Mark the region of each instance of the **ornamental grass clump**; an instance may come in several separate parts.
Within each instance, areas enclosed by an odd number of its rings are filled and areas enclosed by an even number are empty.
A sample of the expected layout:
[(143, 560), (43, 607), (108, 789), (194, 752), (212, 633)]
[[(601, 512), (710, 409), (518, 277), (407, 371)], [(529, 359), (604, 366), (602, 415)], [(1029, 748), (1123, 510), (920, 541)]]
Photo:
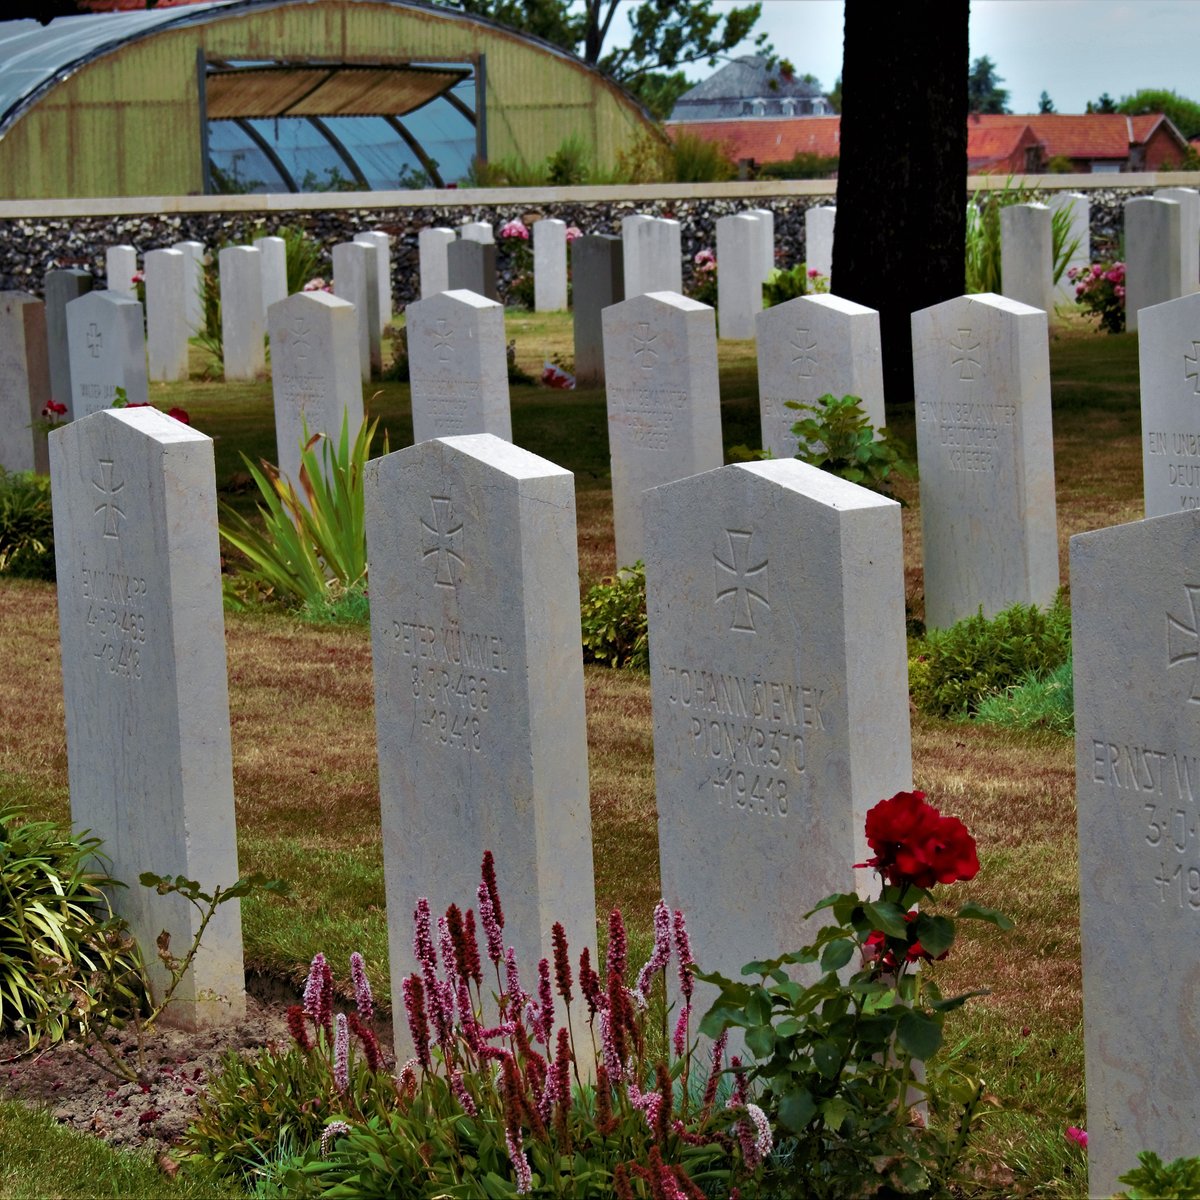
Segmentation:
[[(821, 928), (815, 941), (804, 949), (743, 967), (743, 975), (761, 977), (758, 983), (736, 982), (715, 974), (698, 974), (722, 990), (701, 1023), (701, 1032), (713, 1038), (739, 1028), (754, 1059), (747, 1076), (780, 1141), (763, 1182), (763, 1195), (835, 1198), (874, 1195), (940, 1196), (953, 1182), (984, 1101), (984, 1081), (954, 1076), (934, 1060), (942, 1044), (945, 1016), (977, 992), (944, 999), (930, 973), (917, 968), (948, 956), (955, 939), (955, 920), (935, 912), (934, 888), (974, 878), (980, 868), (974, 839), (959, 819), (943, 815), (916, 792), (900, 792), (869, 810), (865, 832), (873, 856), (857, 866), (873, 868), (881, 881), (878, 898), (865, 900), (853, 892), (826, 897), (807, 916), (829, 912), (836, 922)], [(958, 908), (957, 918), (983, 920), (1006, 930), (1012, 923), (995, 911), (971, 902)], [(800, 983), (784, 968), (807, 967)], [(929, 1120), (915, 1106), (927, 1100)]]

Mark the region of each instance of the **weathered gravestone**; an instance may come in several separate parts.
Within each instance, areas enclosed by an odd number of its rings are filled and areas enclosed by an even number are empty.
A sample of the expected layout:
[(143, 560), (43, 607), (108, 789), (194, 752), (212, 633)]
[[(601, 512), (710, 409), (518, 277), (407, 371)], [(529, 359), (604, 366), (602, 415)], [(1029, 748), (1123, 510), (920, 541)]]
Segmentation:
[[(668, 903), (686, 912), (695, 956), (707, 969), (738, 978), (742, 965), (810, 942), (820, 923), (807, 927), (801, 916), (826, 895), (855, 887), (854, 865), (865, 859), (864, 818), (872, 804), (912, 785), (900, 509), (897, 503), (794, 459), (738, 464), (652, 489), (645, 496), (647, 597), (662, 892)], [(731, 846), (746, 869), (730, 868)], [(864, 632), (869, 631), (871, 650), (863, 653)]]
[(761, 278), (765, 281), (769, 274), (775, 267), (775, 213), (770, 209), (751, 209), (742, 214), (755, 218), (759, 223), (760, 245), (759, 249)]
[(455, 241), (454, 230), (442, 227), (420, 229), (418, 236), (419, 269), (420, 277), (420, 298), (424, 299), (443, 291), (449, 290), (448, 261), (448, 246)]
[(378, 287), (375, 275), (377, 260), (374, 248), (362, 243), (349, 242), (335, 245), (332, 252), (334, 294), (355, 305), (361, 378), (365, 382), (369, 382), (373, 371), (377, 374), (381, 371), (382, 355), (378, 314)]
[[(594, 943), (595, 919), (573, 479), (568, 471), (486, 433), (423, 442), (369, 463), (366, 478), (366, 527), (371, 566), (371, 621), (392, 994), (415, 968), (411, 919), (418, 897), (428, 897), (435, 916), (451, 903), (473, 908), (483, 850), (494, 852), (505, 918), (504, 935), (531, 985), (539, 958), (552, 959), (551, 925), (562, 921), (574, 956)], [(402, 1004), (394, 1005), (396, 1046), (411, 1046)], [(577, 1032), (585, 1027), (587, 1014), (576, 997), (573, 1021)]]
[[(137, 881), (144, 870), (196, 880), (206, 889), (238, 880), (226, 666), (212, 440), (153, 408), (106, 410), (70, 423), (50, 436), (58, 601), (72, 822), (100, 837), (114, 877), (129, 885), (112, 897), (140, 945), (157, 996), (168, 979), (153, 950), (161, 929), (169, 932), (171, 953), (183, 956), (198, 929), (200, 913), (180, 896), (160, 896)], [(241, 1019), (245, 1010), (241, 928), (238, 901), (222, 905), (207, 926), (199, 953), (167, 1014), (170, 1022), (196, 1028)]]
[(1005, 296), (1049, 313), (1053, 307), (1053, 267), (1051, 211), (1045, 204), (1031, 203), (1000, 207), (1002, 292)]
[(1127, 330), (1132, 331), (1138, 328), (1140, 310), (1177, 298), (1183, 294), (1182, 271), (1182, 206), (1176, 201), (1139, 196), (1124, 205), (1126, 259), (1125, 296)]
[(723, 458), (714, 314), (709, 306), (673, 293), (653, 293), (632, 298), (606, 309), (602, 314), (608, 423), (617, 565), (627, 567), (643, 557), (642, 497), (645, 489), (722, 466)]
[(573, 321), (574, 363), (577, 386), (595, 386), (604, 382), (604, 355), (601, 316), (603, 309), (624, 300), (622, 239), (608, 235), (585, 235), (570, 244), (573, 286)]
[(106, 272), (106, 287), (108, 291), (136, 299), (136, 287), (133, 278), (137, 271), (137, 251), (132, 245), (115, 245), (107, 247), (105, 256)]
[(1016, 603), (1050, 605), (1059, 586), (1055, 493), (1048, 354), (1048, 322), (1045, 312), (994, 294), (964, 296), (912, 314), (913, 350), (923, 537), (926, 622), (930, 628), (943, 628), (982, 609), (988, 617)]
[(127, 404), (148, 404), (148, 382), (143, 310), (140, 301), (108, 291), (93, 291), (69, 303), (66, 310), (73, 390), (72, 409), (75, 419), (112, 406), (117, 401), (117, 389), (122, 388)]
[(1200, 294), (1196, 293), (1141, 310), (1138, 342), (1140, 364), (1143, 479), (1146, 517), (1153, 517), (1200, 507)]
[(34, 296), (16, 291), (2, 291), (0, 295), (0, 467), (10, 471), (35, 471), (45, 474), (49, 468), (46, 437), (33, 426), (42, 419), (42, 410), (51, 398), (44, 302)]
[(494, 231), (492, 225), (487, 222), (468, 222), (460, 223), (459, 230), (461, 239), (482, 244), (494, 244)]
[(259, 251), (260, 255), (261, 282), (264, 326), (271, 306), (287, 298), (288, 294), (286, 243), (283, 238), (276, 236), (264, 236), (254, 240), (253, 247)]
[(724, 339), (746, 339), (755, 337), (755, 318), (762, 310), (762, 227), (757, 218), (745, 213), (718, 218), (716, 225), (718, 276), (718, 315), (720, 336)]
[(358, 328), (353, 304), (324, 292), (298, 293), (272, 306), (268, 316), (279, 473), (299, 486), (301, 444), (314, 434), (325, 433), (336, 443), (345, 422), (351, 443), (363, 422), (362, 383), (359, 370)]
[(1073, 536), (1070, 547), (1083, 1005), (1088, 1144), (1088, 1195), (1110, 1197), (1141, 1151), (1154, 1151), (1167, 1161), (1197, 1153), (1196, 1104), (1200, 1091), (1200, 1028), (1196, 1022), (1200, 972), (1197, 937), (1200, 915), (1200, 515), (1195, 510)]
[(787, 401), (813, 405), (825, 394), (858, 396), (870, 423), (877, 429), (885, 425), (885, 417), (879, 320), (877, 311), (829, 294), (800, 297), (760, 312), (757, 317), (757, 349), (762, 447), (780, 458), (795, 456), (798, 443), (791, 427), (798, 421), (814, 414), (787, 407)]
[(202, 243), (192, 240), (185, 240), (173, 244), (172, 249), (178, 250), (185, 254), (187, 260), (184, 268), (186, 297), (186, 318), (189, 336), (195, 336), (205, 328), (205, 310), (204, 290), (206, 285), (204, 270), (205, 247)]
[(836, 206), (823, 205), (810, 207), (805, 213), (806, 267), (809, 272), (816, 270), (828, 285), (831, 280), (833, 247), (836, 218)]
[(186, 380), (188, 373), (187, 255), (181, 250), (156, 249), (145, 253), (145, 279), (148, 373), (150, 379), (157, 381)]
[(1056, 192), (1046, 200), (1052, 212), (1052, 222), (1057, 212), (1068, 211), (1066, 243), (1068, 254), (1059, 280), (1055, 287), (1055, 299), (1057, 303), (1075, 304), (1077, 300), (1075, 289), (1077, 282), (1069, 278), (1068, 271), (1072, 268), (1083, 270), (1091, 265), (1090, 206), (1087, 196), (1079, 192)]
[(219, 264), (224, 370), (225, 380), (253, 380), (265, 371), (265, 317), (262, 295), (261, 251), (249, 246), (231, 246), (219, 251)]
[(376, 257), (376, 282), (378, 297), (377, 314), (381, 333), (391, 319), (393, 313), (390, 243), (388, 235), (380, 230), (356, 233), (353, 241), (370, 246), (374, 249)]
[(66, 304), (92, 290), (93, 280), (89, 272), (73, 269), (55, 269), (47, 272), (45, 278), (45, 308), (51, 391), (53, 398), (71, 408), (73, 394), (67, 333)]
[(464, 238), (447, 244), (447, 290), (467, 290), (494, 301), (499, 301), (496, 265), (496, 248), (493, 242), (485, 243)]
[(1180, 218), (1180, 254), (1181, 294), (1187, 295), (1200, 289), (1200, 192), (1193, 188), (1181, 187), (1155, 188), (1154, 198), (1175, 201), (1181, 205)]
[(512, 441), (503, 307), (496, 302), (465, 290), (452, 290), (409, 305), (406, 311), (414, 441), (460, 434), (488, 433)]
[(566, 223), (560, 220), (545, 218), (534, 223), (532, 231), (534, 262), (535, 311), (565, 311), (568, 306), (567, 281), (567, 258)]
[(622, 220), (622, 242), (624, 295), (629, 298), (653, 292), (683, 293), (681, 226), (676, 220), (636, 214)]

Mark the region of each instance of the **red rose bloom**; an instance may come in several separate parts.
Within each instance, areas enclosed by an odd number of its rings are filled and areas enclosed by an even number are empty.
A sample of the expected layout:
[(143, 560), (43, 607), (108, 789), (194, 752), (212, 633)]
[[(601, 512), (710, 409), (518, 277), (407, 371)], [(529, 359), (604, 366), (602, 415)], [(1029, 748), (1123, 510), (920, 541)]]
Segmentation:
[(867, 814), (865, 825), (867, 840), (876, 856), (861, 865), (875, 867), (890, 884), (901, 886), (907, 883), (926, 890), (936, 884), (973, 879), (979, 869), (975, 842), (963, 823), (955, 817), (943, 817), (937, 809), (925, 802), (924, 792), (914, 791), (899, 793), (876, 804)]

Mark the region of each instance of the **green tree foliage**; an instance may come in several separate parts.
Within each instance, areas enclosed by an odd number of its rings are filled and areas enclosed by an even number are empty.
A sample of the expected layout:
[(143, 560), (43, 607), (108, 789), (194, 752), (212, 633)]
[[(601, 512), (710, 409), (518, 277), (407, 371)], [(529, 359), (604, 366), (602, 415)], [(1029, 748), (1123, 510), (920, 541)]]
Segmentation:
[(1117, 111), (1131, 115), (1136, 115), (1161, 112), (1168, 117), (1184, 137), (1190, 139), (1200, 134), (1200, 104), (1171, 90), (1163, 89), (1142, 89), (1129, 96), (1123, 96), (1117, 107)]
[(1047, 91), (1043, 90), (1039, 98), (1038, 109), (1038, 114), (1052, 114), (1057, 111), (1053, 102)]
[(968, 75), (968, 108), (970, 112), (991, 114), (1008, 113), (1009, 91), (999, 86), (1004, 80), (998, 75), (996, 66), (987, 55), (975, 59), (971, 64)]
[(1097, 101), (1088, 101), (1085, 110), (1088, 113), (1095, 113), (1110, 114), (1118, 111), (1116, 103), (1108, 93), (1104, 91)]
[(833, 87), (826, 97), (833, 109), (835, 113), (840, 113), (842, 109), (842, 78), (840, 74), (836, 79)]

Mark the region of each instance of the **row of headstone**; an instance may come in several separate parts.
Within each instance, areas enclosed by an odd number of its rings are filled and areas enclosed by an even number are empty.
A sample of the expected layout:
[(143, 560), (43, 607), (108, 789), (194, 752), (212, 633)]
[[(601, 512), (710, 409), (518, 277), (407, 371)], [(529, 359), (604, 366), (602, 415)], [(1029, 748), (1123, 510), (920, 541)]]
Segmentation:
[(805, 213), (806, 267), (809, 273), (816, 271), (831, 287), (833, 249), (837, 207), (829, 205), (819, 205), (808, 208)]

